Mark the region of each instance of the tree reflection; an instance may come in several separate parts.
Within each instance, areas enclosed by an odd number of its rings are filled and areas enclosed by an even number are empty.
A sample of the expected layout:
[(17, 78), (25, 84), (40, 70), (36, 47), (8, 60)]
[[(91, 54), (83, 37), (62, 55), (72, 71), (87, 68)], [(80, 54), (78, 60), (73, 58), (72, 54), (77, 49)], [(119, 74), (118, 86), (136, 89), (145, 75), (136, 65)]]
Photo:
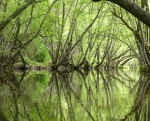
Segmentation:
[(139, 80), (138, 80), (131, 76), (131, 74), (127, 72), (116, 71), (97, 71), (85, 72), (81, 70), (80, 71), (71, 73), (49, 72), (44, 72), (24, 73), (17, 75), (10, 73), (1, 73), (0, 76), (1, 83), (0, 88), (1, 92), (0, 97), (0, 119), (3, 121), (10, 121), (8, 120), (17, 121), (22, 121), (26, 120), (33, 121), (81, 121), (110, 121), (123, 120), (121, 121), (130, 120), (135, 120), (139, 121), (141, 120), (148, 121), (150, 117), (149, 118), (150, 110), (148, 93), (149, 95), (149, 76), (141, 74)]
[[(0, 87), (1, 92), (0, 97), (1, 103), (0, 103), (2, 108), (0, 108), (1, 111), (0, 115), (0, 119), (3, 121), (9, 121), (6, 117), (5, 112), (11, 109), (12, 108), (14, 108), (14, 112), (10, 111), (12, 113), (9, 115), (13, 115), (13, 117), (14, 121), (18, 121), (18, 115), (19, 113), (18, 108), (18, 104), (17, 99), (20, 97), (21, 93), (20, 87), (20, 83), (23, 78), (21, 78), (19, 81), (16, 77), (12, 72), (6, 72), (2, 73), (1, 71), (0, 75), (1, 89)], [(25, 75), (23, 73), (22, 77)], [(5, 88), (6, 85), (6, 90)], [(7, 105), (4, 104), (6, 103)]]
[(149, 96), (150, 92), (150, 79), (149, 74), (147, 74), (141, 73), (140, 77), (136, 96), (134, 102), (134, 104), (130, 112), (126, 115), (125, 114), (125, 118), (121, 120), (123, 121), (134, 119), (136, 121), (141, 121), (141, 120), (145, 121), (149, 121), (150, 119), (150, 106), (149, 104), (150, 100)]

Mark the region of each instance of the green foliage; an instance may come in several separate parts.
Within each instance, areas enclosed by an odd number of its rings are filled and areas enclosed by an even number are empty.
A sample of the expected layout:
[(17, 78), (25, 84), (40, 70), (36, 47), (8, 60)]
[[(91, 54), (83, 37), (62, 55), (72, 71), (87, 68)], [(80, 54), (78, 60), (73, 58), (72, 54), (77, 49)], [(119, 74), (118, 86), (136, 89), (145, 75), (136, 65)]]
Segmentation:
[(35, 59), (36, 61), (41, 63), (47, 61), (48, 52), (47, 51), (44, 46), (44, 45), (41, 44), (41, 45), (38, 50), (35, 54)]
[(35, 56), (35, 60), (38, 62), (42, 62), (46, 61), (46, 51), (39, 49)]
[[(147, 65), (146, 60), (149, 55), (146, 55), (146, 57), (141, 56), (142, 51), (144, 46), (141, 46), (139, 42), (135, 36), (135, 30), (141, 38), (139, 39), (146, 39), (145, 46), (149, 46), (149, 38), (148, 31), (150, 30), (143, 25), (137, 29), (137, 21), (134, 17), (124, 10), (117, 6), (104, 0), (101, 0), (101, 2), (95, 3), (90, 0), (66, 0), (58, 1), (52, 6), (53, 0), (43, 0), (34, 3), (31, 5), (9, 23), (2, 32), (0, 49), (0, 57), (11, 55), (12, 59), (16, 53), (21, 52), (26, 61), (34, 61), (40, 63), (51, 62), (56, 65), (65, 57), (69, 62), (77, 64), (81, 61), (84, 56), (90, 63), (94, 62), (94, 66), (95, 65), (101, 62), (103, 67), (106, 64), (113, 65), (109, 63), (118, 63), (117, 67), (125, 60), (127, 60), (126, 57), (135, 56), (132, 58), (137, 58), (139, 62), (142, 60), (142, 65)], [(0, 3), (0, 18), (1, 16), (0, 22), (4, 20), (9, 16), (16, 10), (28, 2), (17, 0), (10, 0), (6, 1), (2, 0)], [(100, 8), (100, 12), (96, 19), (90, 28), (86, 29), (91, 23), (97, 14)], [(130, 49), (130, 52), (123, 54), (127, 49)], [(139, 5), (140, 1), (136, 1)], [(49, 8), (51, 10), (48, 12)]]

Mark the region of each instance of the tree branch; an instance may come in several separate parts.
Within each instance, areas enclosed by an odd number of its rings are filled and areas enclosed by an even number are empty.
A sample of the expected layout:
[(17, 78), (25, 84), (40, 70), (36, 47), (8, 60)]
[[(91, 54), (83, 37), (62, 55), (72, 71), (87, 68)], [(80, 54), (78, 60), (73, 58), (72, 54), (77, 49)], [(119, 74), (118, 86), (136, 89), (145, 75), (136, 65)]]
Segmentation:
[(24, 5), (20, 7), (7, 18), (0, 23), (0, 33), (10, 22), (20, 14), (29, 6), (35, 2), (37, 0), (31, 0)]

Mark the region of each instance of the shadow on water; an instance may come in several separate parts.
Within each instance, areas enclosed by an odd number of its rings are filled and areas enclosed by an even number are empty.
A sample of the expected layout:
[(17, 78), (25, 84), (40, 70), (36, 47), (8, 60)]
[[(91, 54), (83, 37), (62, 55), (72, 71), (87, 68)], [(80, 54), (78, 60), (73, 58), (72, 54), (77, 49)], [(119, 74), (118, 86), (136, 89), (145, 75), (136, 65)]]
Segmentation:
[(150, 78), (148, 74), (140, 74), (139, 72), (119, 71), (93, 71), (86, 73), (82, 71), (78, 71), (71, 73), (49, 72), (43, 71), (36, 72), (32, 71), (33, 72), (25, 73), (0, 73), (0, 121), (133, 121), (131, 120), (140, 121), (150, 121), (150, 108), (149, 104), (150, 98), (149, 99), (150, 87)]

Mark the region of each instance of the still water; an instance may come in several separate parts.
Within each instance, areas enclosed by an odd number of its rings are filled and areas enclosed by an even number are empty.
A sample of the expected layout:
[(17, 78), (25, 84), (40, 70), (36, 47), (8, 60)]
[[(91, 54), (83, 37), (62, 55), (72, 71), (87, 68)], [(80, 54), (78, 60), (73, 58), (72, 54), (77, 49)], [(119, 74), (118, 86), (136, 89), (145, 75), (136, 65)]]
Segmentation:
[(5, 73), (0, 73), (0, 121), (150, 121), (150, 100), (149, 96), (150, 92), (150, 74), (141, 73), (137, 71), (123, 70), (117, 71), (98, 71), (100, 72), (93, 71), (86, 73), (82, 71), (75, 72), (69, 73), (65, 73), (42, 71), (32, 71), (25, 73), (21, 72)]

